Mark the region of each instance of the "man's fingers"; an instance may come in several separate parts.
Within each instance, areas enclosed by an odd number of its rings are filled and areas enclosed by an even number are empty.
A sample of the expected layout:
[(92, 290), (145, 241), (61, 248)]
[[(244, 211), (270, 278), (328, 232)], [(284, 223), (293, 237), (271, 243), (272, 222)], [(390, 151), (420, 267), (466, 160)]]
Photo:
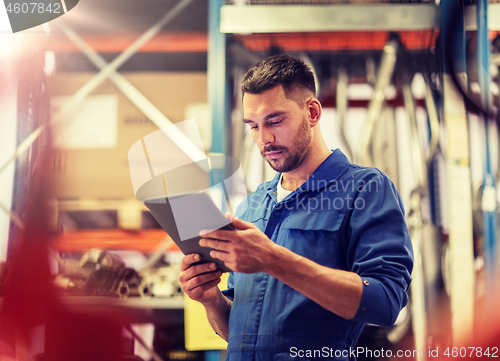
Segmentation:
[(204, 230), (200, 231), (199, 235), (203, 238), (208, 238), (221, 240), (228, 241), (234, 240), (237, 236), (237, 232), (233, 230), (227, 230), (219, 229), (217, 230)]
[[(234, 234), (235, 230), (229, 230), (219, 229), (215, 230), (209, 229), (204, 229), (200, 231), (199, 235), (203, 237), (209, 238), (226, 239), (230, 239)], [(230, 218), (232, 225), (238, 230), (255, 229), (257, 228), (253, 223), (244, 221), (238, 218)], [(231, 217), (227, 212), (226, 217)]]
[(257, 228), (253, 223), (244, 221), (238, 218), (234, 218), (232, 222), (232, 225), (239, 230), (252, 229)]
[(204, 229), (200, 231), (199, 235), (203, 238), (208, 238), (221, 239), (220, 237), (222, 236), (220, 232), (223, 230), (216, 230)]
[[(182, 287), (184, 292), (188, 293), (199, 287), (202, 287), (202, 290), (205, 284), (210, 283), (221, 278), (222, 273), (220, 270), (216, 270), (218, 271), (215, 271), (198, 275), (183, 283), (183, 287)], [(208, 289), (207, 287), (205, 290)]]
[[(199, 235), (203, 238), (209, 238), (227, 241), (231, 241), (236, 239), (239, 235), (237, 231), (231, 230), (227, 230), (221, 229), (215, 230), (205, 229), (200, 231)], [(253, 223), (244, 221), (237, 218), (233, 218), (232, 224), (236, 229), (241, 230), (254, 229), (258, 229)]]
[(181, 259), (180, 268), (181, 271), (185, 271), (194, 263), (198, 262), (201, 258), (199, 254), (190, 254), (185, 256)]
[(221, 281), (221, 280), (220, 276), (219, 278), (203, 284), (189, 291), (183, 291), (188, 294), (189, 297), (195, 300), (201, 298), (204, 293), (205, 292), (212, 288), (217, 286)]
[(210, 256), (214, 258), (220, 259), (220, 260), (224, 261), (228, 260), (228, 254), (229, 253), (220, 251), (214, 250), (210, 252)]
[(206, 247), (215, 249), (223, 251), (228, 251), (230, 246), (229, 242), (216, 239), (208, 238), (201, 238), (199, 242), (199, 243), (202, 247)]
[(216, 270), (217, 269), (217, 265), (215, 263), (211, 262), (212, 263), (205, 263), (189, 267), (187, 270), (181, 272), (181, 274), (179, 277), (180, 282), (186, 282), (195, 277), (202, 274), (212, 272)]

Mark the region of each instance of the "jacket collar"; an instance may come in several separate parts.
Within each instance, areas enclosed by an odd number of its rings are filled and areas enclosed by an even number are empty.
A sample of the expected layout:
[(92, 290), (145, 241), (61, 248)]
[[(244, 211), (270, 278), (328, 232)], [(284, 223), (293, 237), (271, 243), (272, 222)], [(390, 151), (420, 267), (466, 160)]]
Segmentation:
[[(300, 186), (296, 191), (315, 191), (323, 188), (338, 178), (348, 167), (351, 164), (347, 158), (340, 149), (337, 148), (318, 166), (311, 176), (307, 179), (305, 183)], [(278, 172), (275, 176), (268, 184), (267, 190), (276, 191), (279, 180), (280, 181), (282, 173)]]

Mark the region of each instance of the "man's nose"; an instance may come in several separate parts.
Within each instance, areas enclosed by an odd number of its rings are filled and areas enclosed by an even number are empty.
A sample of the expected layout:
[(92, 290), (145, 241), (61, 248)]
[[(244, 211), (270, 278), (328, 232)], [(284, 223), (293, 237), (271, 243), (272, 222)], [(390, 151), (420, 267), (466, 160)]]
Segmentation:
[(266, 145), (271, 143), (274, 142), (275, 138), (273, 133), (270, 131), (262, 128), (260, 129), (259, 136), (259, 144), (262, 145)]

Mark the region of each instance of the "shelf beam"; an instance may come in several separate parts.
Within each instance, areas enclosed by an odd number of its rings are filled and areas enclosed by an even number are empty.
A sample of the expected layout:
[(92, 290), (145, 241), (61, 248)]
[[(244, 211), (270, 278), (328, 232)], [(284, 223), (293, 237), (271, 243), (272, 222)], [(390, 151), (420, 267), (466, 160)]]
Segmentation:
[(323, 6), (315, 5), (224, 5), (221, 9), (221, 32), (230, 33), (266, 33), (289, 32), (314, 32), (337, 31), (403, 31), (431, 29), (438, 29), (440, 25), (440, 14), (439, 7), (433, 4), (368, 4), (366, 5), (329, 5)]
[[(475, 5), (465, 6), (464, 13), (464, 19), (465, 31), (477, 31), (478, 28), (477, 23), (477, 6)], [(488, 28), (491, 32), (491, 30), (500, 30), (500, 3), (492, 3), (488, 5)]]

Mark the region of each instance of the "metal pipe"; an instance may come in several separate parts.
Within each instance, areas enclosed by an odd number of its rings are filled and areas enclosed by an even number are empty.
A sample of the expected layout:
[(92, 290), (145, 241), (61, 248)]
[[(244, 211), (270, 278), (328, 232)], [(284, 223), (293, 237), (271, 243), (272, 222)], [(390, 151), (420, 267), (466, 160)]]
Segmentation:
[(6, 169), (9, 164), (16, 160), (23, 154), (28, 150), (35, 141), (41, 134), (45, 128), (45, 125), (41, 125), (26, 138), (19, 146), (16, 150), (12, 157), (7, 160), (1, 167), (0, 165), (0, 173), (1, 173)]
[(479, 114), (480, 119), (484, 122), (485, 142), (484, 153), (484, 181), (482, 206), (483, 214), (483, 249), (485, 261), (486, 277), (487, 286), (492, 289), (495, 284), (498, 270), (498, 211), (496, 181), (491, 156), (490, 133), (490, 128), (493, 121), (489, 116), (492, 112), (492, 94), (490, 88), (491, 77), (489, 72), (490, 62), (491, 43), (489, 38), (488, 23), (488, 0), (477, 0), (477, 21), (478, 25), (477, 36), (477, 54), (478, 78), (481, 91), (481, 109), (485, 110)]
[(390, 40), (387, 45), (384, 46), (383, 54), (378, 72), (373, 96), (369, 104), (367, 116), (361, 137), (359, 155), (359, 161), (362, 165), (371, 166), (373, 165), (373, 160), (369, 150), (376, 120), (379, 118), (380, 113), (385, 97), (385, 89), (390, 82), (394, 71), (397, 56), (398, 40)]
[[(414, 253), (414, 268), (412, 274), (413, 280), (411, 286), (412, 315), (413, 329), (415, 341), (415, 349), (424, 350), (426, 345), (427, 325), (427, 319), (425, 310), (426, 302), (423, 256), (423, 218), (421, 205), (423, 196), (428, 192), (427, 183), (427, 165), (423, 150), (416, 117), (414, 101), (410, 84), (410, 75), (405, 65), (401, 67), (401, 74), (403, 98), (406, 111), (408, 115), (410, 123), (411, 141), (410, 139), (413, 170), (417, 181), (417, 187), (412, 191), (410, 201), (410, 211), (408, 219), (408, 226), (413, 247)], [(416, 359), (426, 359), (426, 355), (417, 355)]]
[(446, 135), (447, 146), (445, 159), (446, 173), (446, 194), (448, 213), (449, 245), (449, 263), (451, 318), (451, 333), (453, 346), (459, 346), (472, 339), (474, 326), (475, 280), (473, 236), (471, 206), (472, 202), (470, 164), (470, 157), (468, 145), (468, 138), (467, 115), (463, 100), (468, 99), (459, 84), (460, 74), (466, 74), (466, 34), (464, 28), (464, 13), (463, 2), (443, 1), (440, 4), (441, 19), (440, 36), (442, 40), (440, 44), (442, 77), (443, 122), (447, 130)]
[(427, 169), (429, 169), (432, 161), (436, 152), (439, 143), (440, 131), (439, 119), (434, 99), (430, 85), (430, 78), (428, 73), (424, 71), (423, 75), (426, 89), (425, 94), (425, 103), (428, 115), (430, 128), (430, 132), (431, 138), (429, 144), (429, 151), (426, 160)]
[(168, 235), (167, 237), (163, 238), (157, 247), (154, 253), (141, 268), (138, 273), (141, 274), (150, 269), (162, 258), (165, 253), (165, 252), (173, 242), (172, 237), (171, 239)]
[(424, 157), (416, 119), (414, 102), (411, 90), (409, 76), (406, 70), (403, 70), (402, 79), (402, 85), (404, 104), (410, 121), (411, 139), (411, 147), (412, 159), (414, 174), (417, 179), (418, 185), (421, 195), (427, 188), (427, 165)]
[(338, 75), (336, 91), (336, 99), (337, 115), (339, 130), (339, 134), (345, 146), (348, 158), (353, 159), (353, 152), (349, 142), (346, 135), (345, 125), (348, 102), (347, 95), (348, 76), (345, 68), (341, 66), (338, 70)]
[[(422, 253), (422, 228), (423, 226), (421, 208), (421, 195), (417, 187), (412, 193), (410, 199), (410, 211), (408, 219), (408, 225), (410, 236), (412, 242), (414, 254), (414, 267), (412, 273), (413, 280), (411, 284), (411, 301), (412, 323), (415, 342), (415, 349), (420, 350), (425, 350), (427, 330), (427, 324), (425, 308), (425, 292), (424, 275)], [(416, 354), (416, 360), (427, 359), (426, 354)]]

